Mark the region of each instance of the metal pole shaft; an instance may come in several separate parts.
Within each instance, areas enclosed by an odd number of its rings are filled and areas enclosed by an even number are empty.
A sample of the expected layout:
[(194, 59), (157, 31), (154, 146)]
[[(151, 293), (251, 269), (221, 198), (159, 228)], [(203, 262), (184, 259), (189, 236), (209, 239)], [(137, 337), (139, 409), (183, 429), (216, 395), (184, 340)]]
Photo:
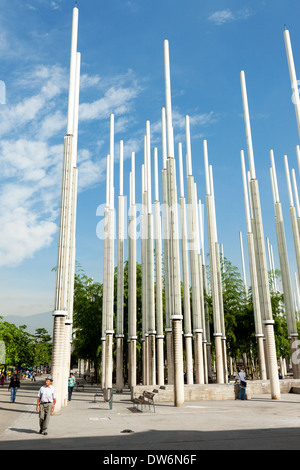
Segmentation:
[(189, 270), (187, 225), (186, 220), (186, 206), (184, 194), (183, 174), (182, 151), (181, 145), (180, 144), (178, 149), (179, 157), (180, 181), (180, 198), (179, 205), (180, 203), (181, 237), (182, 263), (183, 291), (184, 303), (184, 323), (186, 354), (186, 368), (187, 384), (193, 384), (194, 380), (193, 375), (192, 333), (191, 316), (190, 293)]
[(264, 338), (260, 304), (256, 261), (253, 235), (251, 221), (249, 202), (248, 189), (244, 156), (244, 152), (241, 150), (241, 159), (244, 195), (244, 199), (247, 230), (247, 237), (249, 260), (250, 275), (252, 291), (252, 298), (254, 314), (256, 336), (258, 349), (258, 356), (261, 380), (266, 380), (267, 377), (266, 372), (266, 368), (264, 346)]
[(174, 405), (178, 407), (184, 405), (184, 388), (183, 365), (182, 328), (181, 296), (180, 273), (179, 251), (178, 228), (177, 199), (176, 176), (176, 168), (174, 156), (174, 140), (172, 122), (171, 95), (170, 74), (169, 47), (169, 42), (164, 40), (165, 87), (166, 97), (166, 104), (168, 156), (167, 164), (168, 184), (168, 196), (170, 221), (170, 274), (171, 284), (170, 288), (171, 298), (171, 315), (173, 339), (174, 361)]
[(300, 136), (300, 102), (298, 84), (293, 56), (291, 43), (289, 31), (285, 28), (284, 34), (284, 38), (289, 69), (290, 77), (292, 92), (293, 93), (292, 98), (294, 103), (297, 123), (299, 136)]
[(257, 269), (258, 277), (261, 281), (261, 304), (263, 307), (263, 321), (265, 329), (266, 342), (268, 355), (267, 354), (269, 368), (271, 391), (271, 395), (273, 399), (280, 399), (280, 387), (277, 366), (277, 362), (275, 342), (274, 331), (274, 322), (272, 313), (266, 257), (261, 209), (258, 182), (256, 178), (253, 151), (252, 139), (250, 125), (250, 120), (246, 87), (245, 75), (242, 70), (240, 74), (244, 115), (245, 127), (251, 178), (250, 185), (254, 227), (255, 245), (257, 252)]
[(120, 173), (119, 179), (120, 181), (120, 185), (118, 201), (118, 268), (117, 291), (117, 323), (116, 338), (117, 344), (116, 367), (116, 386), (117, 392), (122, 392), (124, 383), (123, 372), (123, 353), (124, 331), (124, 207), (123, 184), (123, 141), (120, 141), (120, 159), (119, 157)]
[(211, 184), (211, 180), (209, 172), (208, 159), (207, 142), (203, 141), (205, 169), (206, 189), (207, 226), (208, 228), (209, 250), (210, 259), (211, 281), (211, 286), (213, 306), (213, 312), (214, 332), (216, 355), (216, 361), (217, 383), (224, 383), (224, 364), (222, 340), (223, 335), (222, 330), (220, 306), (217, 266), (216, 253), (216, 237), (215, 216)]
[(162, 295), (163, 291), (162, 272), (162, 249), (161, 226), (161, 220), (158, 183), (158, 161), (157, 148), (154, 152), (155, 180), (155, 192), (154, 215), (155, 237), (155, 251), (156, 293), (156, 338), (157, 360), (157, 379), (158, 385), (164, 385), (164, 343), (163, 320), (163, 300)]

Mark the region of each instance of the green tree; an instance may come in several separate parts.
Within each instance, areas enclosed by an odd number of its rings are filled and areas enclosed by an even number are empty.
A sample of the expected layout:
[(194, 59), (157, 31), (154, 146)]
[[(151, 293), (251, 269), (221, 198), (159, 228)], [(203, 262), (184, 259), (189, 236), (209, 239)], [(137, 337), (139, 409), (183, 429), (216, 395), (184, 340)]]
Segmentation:
[[(24, 325), (18, 327), (8, 322), (2, 321), (0, 323), (0, 340), (4, 342), (5, 346), (6, 364), (8, 366), (20, 367), (23, 366), (29, 366), (33, 364), (34, 352), (31, 335), (25, 331), (28, 326)], [(1, 320), (4, 318), (0, 316)]]
[[(101, 342), (102, 332), (102, 313), (103, 291), (103, 285), (95, 282), (81, 271), (75, 275), (74, 304), (74, 328), (75, 332), (73, 341), (75, 357), (82, 359), (91, 361), (94, 366), (96, 374), (96, 379), (98, 382), (100, 375), (101, 356), (102, 346)], [(141, 265), (137, 263), (137, 346), (137, 354), (138, 374), (142, 374), (141, 365), (142, 343), (141, 339), (142, 335), (142, 280)], [(128, 336), (128, 260), (124, 264), (124, 333), (126, 339)], [(116, 331), (117, 291), (117, 281), (118, 271), (115, 267), (114, 280), (114, 330)], [(127, 361), (128, 357), (127, 341), (124, 341), (124, 372), (126, 372)], [(114, 358), (117, 352), (114, 351)]]
[[(137, 365), (137, 381), (142, 375), (142, 267), (140, 263), (136, 263), (136, 305), (137, 327), (137, 339), (136, 343)], [(128, 261), (125, 261), (124, 266), (124, 333), (126, 339), (128, 336)], [(124, 363), (125, 371), (126, 373), (126, 368), (128, 356), (127, 342), (125, 340), (124, 345)], [(118, 272), (116, 268), (115, 273), (115, 299), (117, 299), (117, 280)], [(116, 302), (115, 304), (115, 313), (116, 311)], [(115, 315), (115, 321), (116, 319), (116, 313)]]
[(284, 297), (282, 293), (278, 292), (272, 292), (271, 299), (272, 310), (273, 314), (274, 326), (275, 341), (276, 347), (277, 357), (290, 357), (290, 347), (288, 337), (287, 321), (285, 312), (284, 307)]
[(225, 257), (221, 267), (222, 273), (223, 298), (225, 325), (225, 330), (226, 334), (228, 351), (232, 357), (237, 357), (245, 353), (249, 355), (256, 343), (255, 336), (255, 330), (253, 308), (247, 297), (241, 277), (237, 267), (230, 262)]
[(93, 279), (87, 277), (84, 273), (80, 272), (75, 274), (74, 291), (74, 311), (73, 318), (74, 336), (73, 341), (75, 357), (86, 360), (92, 361), (94, 365), (96, 374), (96, 379), (98, 382), (101, 359), (102, 316), (102, 307), (103, 287), (100, 283), (95, 283)]
[(51, 363), (52, 349), (51, 337), (48, 333), (44, 328), (39, 328), (35, 330), (35, 334), (32, 339), (34, 347), (34, 357), (33, 364), (37, 366), (38, 365), (48, 365)]
[[(252, 372), (257, 366), (257, 347), (251, 286), (246, 294), (238, 268), (225, 258), (221, 264), (223, 302), (226, 338), (227, 355), (240, 360), (245, 355), (251, 360)], [(100, 370), (102, 323), (102, 308), (103, 286), (95, 282), (81, 271), (75, 277), (74, 312), (74, 321), (75, 333), (74, 344), (76, 357), (93, 361), (98, 379)], [(290, 355), (286, 320), (283, 307), (283, 295), (271, 290), (271, 298), (273, 315), (275, 323), (275, 338), (278, 357)], [(137, 345), (138, 378), (142, 376), (142, 272), (141, 265), (137, 263)], [(124, 336), (128, 338), (128, 260), (124, 264)], [(117, 293), (117, 282), (118, 272), (116, 267), (114, 275), (114, 329), (116, 330)], [(206, 293), (206, 298), (209, 308), (209, 320), (211, 331), (211, 335), (213, 339), (213, 318), (211, 293)], [(127, 346), (127, 341), (124, 341), (124, 373), (126, 371), (128, 355)], [(209, 264), (207, 270), (208, 281), (210, 279)], [(214, 353), (214, 345), (212, 341), (212, 353)], [(281, 272), (276, 272), (278, 279)], [(300, 326), (298, 322), (299, 335), (300, 337)]]

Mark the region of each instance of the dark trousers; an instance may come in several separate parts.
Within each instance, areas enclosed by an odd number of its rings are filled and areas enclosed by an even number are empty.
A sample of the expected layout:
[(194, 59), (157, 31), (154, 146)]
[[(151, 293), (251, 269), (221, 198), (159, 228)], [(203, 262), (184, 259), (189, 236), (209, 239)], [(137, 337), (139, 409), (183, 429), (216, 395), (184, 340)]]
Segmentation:
[(239, 395), (238, 399), (241, 400), (245, 400), (246, 398), (246, 389), (240, 385), (239, 390)]
[(71, 401), (72, 394), (73, 390), (74, 387), (70, 387), (69, 385), (68, 390), (68, 400)]
[(41, 403), (39, 406), (39, 416), (40, 430), (43, 432), (47, 431), (51, 414), (51, 410), (53, 405), (53, 403)]

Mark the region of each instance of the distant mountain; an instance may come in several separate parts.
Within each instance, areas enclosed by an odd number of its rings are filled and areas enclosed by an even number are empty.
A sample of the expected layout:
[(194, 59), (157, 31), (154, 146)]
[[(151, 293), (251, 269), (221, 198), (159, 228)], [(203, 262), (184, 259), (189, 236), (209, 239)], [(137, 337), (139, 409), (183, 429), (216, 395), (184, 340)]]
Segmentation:
[(53, 330), (53, 319), (52, 312), (45, 312), (47, 313), (33, 314), (35, 315), (25, 316), (10, 315), (4, 316), (3, 314), (3, 321), (14, 324), (18, 327), (23, 326), (21, 325), (26, 325), (27, 327), (26, 331), (31, 334), (34, 334), (36, 329), (40, 328), (44, 328), (52, 338)]

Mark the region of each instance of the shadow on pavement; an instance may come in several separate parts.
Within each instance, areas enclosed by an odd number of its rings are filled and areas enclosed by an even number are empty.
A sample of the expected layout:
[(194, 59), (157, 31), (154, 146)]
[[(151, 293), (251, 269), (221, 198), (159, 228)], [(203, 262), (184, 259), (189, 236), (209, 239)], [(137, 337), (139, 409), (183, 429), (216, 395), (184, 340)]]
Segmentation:
[[(108, 436), (68, 438), (63, 437), (54, 439), (49, 436), (41, 436), (37, 439), (0, 442), (0, 449), (13, 450), (83, 450), (114, 451), (142, 451), (146, 453), (163, 450), (173, 451), (192, 450), (286, 450), (300, 450), (300, 428), (278, 428), (276, 429), (257, 429), (237, 431), (214, 431), (210, 432), (194, 431), (162, 431), (150, 430), (146, 432), (136, 433), (128, 430), (119, 436)], [(10, 428), (10, 430), (18, 433), (25, 432), (36, 432), (22, 429)]]

